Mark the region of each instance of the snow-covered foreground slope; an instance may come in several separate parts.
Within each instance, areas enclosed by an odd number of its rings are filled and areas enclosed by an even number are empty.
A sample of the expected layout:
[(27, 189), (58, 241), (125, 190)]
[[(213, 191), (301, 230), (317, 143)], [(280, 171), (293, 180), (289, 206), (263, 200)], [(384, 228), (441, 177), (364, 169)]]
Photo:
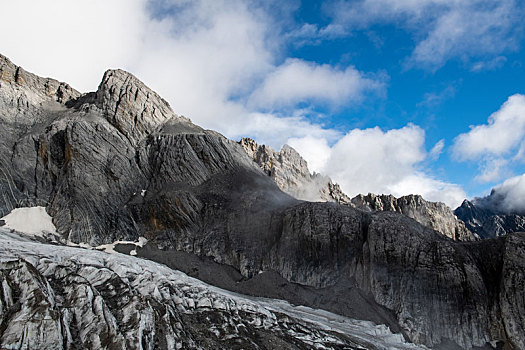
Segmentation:
[(160, 264), (130, 256), (64, 246), (51, 245), (35, 242), (3, 227), (0, 231), (0, 276), (2, 287), (0, 293), (0, 348), (13, 349), (182, 349), (241, 349), (415, 349), (421, 347), (405, 343), (400, 335), (393, 334), (384, 326), (377, 326), (369, 322), (353, 320), (323, 311), (292, 305), (284, 301), (243, 296), (214, 287)]

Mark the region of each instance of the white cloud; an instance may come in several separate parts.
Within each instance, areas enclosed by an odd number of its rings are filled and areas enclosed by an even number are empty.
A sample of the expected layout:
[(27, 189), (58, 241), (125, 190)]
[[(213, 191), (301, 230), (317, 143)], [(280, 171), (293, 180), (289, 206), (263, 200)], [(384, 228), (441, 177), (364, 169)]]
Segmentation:
[(483, 182), (491, 182), (499, 180), (503, 178), (507, 175), (508, 171), (504, 168), (510, 163), (507, 159), (499, 158), (485, 157), (480, 163), (480, 173), (474, 178), (478, 181)]
[(136, 57), (140, 50), (145, 26), (148, 21), (144, 7), (146, 2), (139, 0), (119, 0), (107, 1), (101, 0), (81, 1), (59, 0), (48, 1), (28, 0), (19, 0), (15, 1), (3, 1), (1, 6), (3, 17), (0, 23), (0, 52), (27, 70), (35, 72), (40, 75), (52, 77), (69, 82), (76, 88), (85, 91), (95, 90), (104, 72), (108, 67), (120, 67), (131, 64), (131, 58)]
[(491, 207), (496, 210), (508, 213), (525, 213), (525, 174), (508, 179), (493, 189), (491, 195), (482, 199), (482, 204)]
[(435, 144), (429, 153), (429, 159), (433, 160), (437, 160), (441, 154), (445, 145), (445, 143), (444, 139), (441, 139)]
[(483, 125), (471, 126), (471, 130), (467, 133), (461, 134), (455, 139), (453, 149), (454, 153), (459, 160), (477, 159), (484, 155), (502, 155), (512, 150), (520, 144), (525, 135), (525, 95), (516, 94), (508, 98), (508, 99), (497, 112), (493, 113), (488, 119), (488, 123)]
[(325, 40), (331, 40), (343, 37), (349, 34), (341, 24), (330, 24), (324, 27), (319, 28), (316, 24), (306, 23), (299, 28), (285, 35), (294, 46), (299, 47), (306, 45), (317, 45), (321, 44)]
[(425, 93), (421, 102), (417, 103), (417, 107), (423, 106), (429, 108), (436, 107), (442, 103), (446, 100), (451, 98), (455, 95), (457, 90), (456, 85), (457, 83), (450, 85), (438, 92), (431, 92)]
[(486, 182), (493, 181), (500, 179), (506, 172), (504, 168), (511, 160), (518, 160), (522, 157), (525, 134), (525, 95), (516, 94), (508, 98), (508, 99), (497, 112), (493, 113), (488, 119), (488, 123), (483, 125), (471, 126), (471, 130), (456, 137), (452, 148), (454, 157), (459, 161), (472, 160), (480, 162), (482, 172), (476, 179)]
[(476, 72), (490, 70), (495, 70), (502, 67), (507, 61), (507, 58), (503, 56), (499, 56), (487, 61), (482, 61), (476, 62), (472, 65), (471, 70), (471, 71)]
[(286, 143), (300, 152), (301, 156), (308, 162), (308, 167), (310, 171), (320, 173), (324, 168), (330, 156), (331, 149), (326, 139), (310, 136), (299, 138), (290, 138)]
[(466, 197), (466, 193), (459, 185), (445, 182), (431, 177), (423, 173), (416, 172), (413, 174), (408, 176), (390, 187), (393, 195), (400, 196), (410, 194), (420, 194), (425, 200), (442, 202), (446, 204), (451, 208), (454, 209), (458, 207)]
[(259, 143), (270, 145), (277, 148), (285, 143), (290, 139), (307, 137), (318, 138), (334, 141), (342, 136), (339, 132), (333, 129), (328, 129), (324, 128), (319, 124), (312, 124), (300, 113), (290, 117), (282, 117), (274, 115), (270, 113), (253, 113), (249, 116), (250, 123), (240, 127), (235, 125), (231, 126), (235, 129), (231, 132), (237, 132), (242, 131), (242, 135), (253, 135)]
[[(337, 133), (309, 121), (305, 114), (294, 113), (294, 104), (305, 100), (328, 107), (357, 103), (363, 93), (382, 84), (366, 77), (353, 67), (336, 68), (292, 59), (282, 63), (282, 47), (287, 40), (282, 33), (282, 28), (263, 6), (253, 2), (220, 0), (212, 1), (94, 0), (82, 2), (66, 0), (47, 1), (37, 0), (10, 1), (2, 5), (4, 15), (0, 23), (0, 52), (28, 70), (40, 75), (51, 76), (67, 82), (81, 91), (94, 91), (107, 68), (122, 68), (131, 72), (169, 101), (175, 112), (191, 118), (195, 123), (221, 132), (232, 138), (247, 136), (257, 137), (279, 147), (288, 137), (315, 135), (331, 138)], [(319, 35), (335, 35), (336, 27), (317, 29)], [(287, 111), (271, 110), (262, 102), (289, 107)], [(280, 96), (275, 96), (268, 89), (272, 87), (278, 88)], [(337, 88), (330, 87), (327, 82), (332, 79)], [(269, 131), (268, 122), (275, 126), (275, 130)], [(303, 84), (299, 90), (294, 82)], [(258, 102), (249, 105), (248, 100)], [(314, 80), (319, 78), (317, 87)]]
[(291, 106), (307, 101), (326, 102), (335, 106), (344, 105), (361, 100), (365, 92), (382, 89), (383, 84), (375, 80), (368, 78), (351, 66), (344, 69), (338, 69), (326, 64), (318, 64), (297, 59), (288, 59), (267, 76), (263, 84), (253, 94), (250, 99), (252, 105), (268, 109)]
[(423, 0), (407, 1), (385, 0), (364, 0), (355, 2), (339, 1), (329, 8), (335, 22), (351, 28), (362, 28), (377, 23), (394, 23), (404, 27), (415, 35), (416, 44), (409, 61), (412, 64), (435, 69), (441, 67), (448, 59), (459, 59), (468, 61), (472, 58), (480, 58), (488, 62), (478, 61), (473, 66), (473, 70), (489, 69), (502, 62), (493, 62), (493, 57), (515, 49), (522, 36), (524, 8), (519, 1), (513, 0), (494, 1), (474, 0), (468, 1), (446, 0)]
[[(418, 166), (430, 156), (424, 149), (425, 135), (424, 130), (417, 126), (410, 124), (402, 128), (383, 131), (379, 128), (363, 129), (354, 129), (341, 138), (332, 147), (327, 148), (327, 142), (323, 140), (312, 141), (310, 137), (303, 140), (291, 140), (290, 144), (300, 152), (310, 164), (315, 164), (319, 166), (317, 170), (328, 175), (336, 182), (340, 184), (344, 192), (351, 196), (367, 192), (390, 194), (397, 196), (412, 194), (421, 194), (426, 200), (441, 201), (454, 208), (467, 196), (460, 186), (435, 179), (420, 170)], [(434, 153), (445, 144), (438, 142)], [(311, 151), (320, 145), (319, 152)]]
[[(353, 130), (343, 136), (337, 131), (309, 121), (307, 117), (313, 110), (297, 110), (297, 104), (321, 105), (330, 108), (357, 103), (369, 92), (382, 93), (382, 79), (369, 76), (351, 66), (337, 67), (294, 59), (283, 60), (281, 48), (289, 39), (282, 35), (282, 29), (266, 11), (251, 2), (219, 0), (215, 1), (158, 1), (154, 3), (148, 0), (91, 0), (86, 2), (25, 0), (4, 3), (0, 25), (0, 51), (28, 70), (39, 74), (58, 78), (83, 91), (94, 91), (106, 68), (122, 68), (131, 72), (168, 100), (176, 112), (186, 115), (202, 126), (220, 131), (230, 137), (251, 136), (276, 148), (288, 141), (304, 153), (312, 168), (329, 174), (351, 195), (360, 192), (407, 194), (415, 191), (450, 202), (450, 185), (425, 175), (417, 166), (428, 157), (424, 147), (424, 131), (418, 127), (411, 125), (401, 129), (383, 132), (379, 129)], [(342, 34), (345, 30), (339, 23), (316, 29), (314, 35), (325, 38)], [(166, 6), (151, 16), (151, 7)]]

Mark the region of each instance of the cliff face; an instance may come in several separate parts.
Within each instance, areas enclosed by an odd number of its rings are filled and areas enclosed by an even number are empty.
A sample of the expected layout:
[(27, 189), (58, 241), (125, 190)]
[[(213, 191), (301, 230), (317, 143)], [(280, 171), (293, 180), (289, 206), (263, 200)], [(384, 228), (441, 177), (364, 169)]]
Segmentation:
[(443, 203), (426, 201), (419, 195), (409, 195), (398, 198), (391, 195), (379, 195), (369, 194), (367, 195), (359, 195), (351, 199), (351, 203), (358, 208), (369, 211), (391, 211), (400, 213), (413, 219), (426, 226), (439, 232), (452, 239), (462, 241), (469, 241), (476, 240), (477, 237), (469, 231), (463, 222), (457, 218), (450, 208)]
[[(296, 283), (318, 294), (319, 298), (303, 298), (305, 304), (356, 314), (361, 300), (366, 300), (378, 313), (378, 319), (413, 341), (431, 346), (450, 341), (468, 349), (501, 339), (510, 348), (524, 348), (524, 311), (522, 254), (525, 238), (519, 234), (485, 242), (456, 242), (397, 212), (373, 212), (335, 203), (304, 203), (281, 191), (264, 167), (253, 161), (259, 157), (272, 173), (292, 174), (280, 186), (286, 187), (305, 176), (305, 166), (288, 147), (283, 159), (244, 140), (243, 145), (229, 140), (216, 132), (204, 130), (172, 112), (164, 101), (134, 77), (122, 71), (107, 71), (97, 92), (82, 95), (60, 83), (70, 94), (47, 93), (41, 79), (24, 72), (19, 78), (2, 78), (0, 89), (0, 121), (7, 131), (0, 144), (0, 157), (2, 164), (0, 211), (3, 216), (15, 206), (45, 205), (63, 239), (92, 245), (145, 236), (153, 249), (210, 259), (237, 272), (243, 280), (253, 280), (263, 271), (277, 273), (286, 283), (268, 282), (265, 293), (288, 283)], [(21, 70), (2, 57), (2, 72)], [(157, 312), (152, 300), (148, 306), (135, 320)], [(338, 289), (338, 300), (331, 305), (318, 301), (332, 299), (333, 291)], [(393, 208), (414, 208), (407, 199), (407, 204), (391, 202)], [(34, 278), (42, 282), (36, 288), (47, 292), (45, 281), (36, 274)], [(431, 225), (447, 225), (429, 220)], [(247, 144), (254, 154), (246, 153)], [(55, 279), (58, 286), (65, 282)]]
[(420, 195), (410, 195), (397, 198), (391, 195), (377, 195), (373, 194), (359, 195), (351, 199), (341, 190), (338, 184), (334, 184), (329, 177), (317, 173), (311, 174), (305, 160), (290, 146), (286, 145), (278, 152), (267, 146), (257, 144), (253, 139), (243, 138), (240, 143), (248, 154), (268, 176), (272, 178), (281, 190), (300, 200), (328, 202), (334, 202), (352, 206), (367, 211), (394, 211), (409, 217), (428, 227), (437, 231), (454, 240), (466, 241), (477, 240), (476, 236), (466, 228), (464, 223), (455, 216), (451, 209), (443, 203), (425, 201)]

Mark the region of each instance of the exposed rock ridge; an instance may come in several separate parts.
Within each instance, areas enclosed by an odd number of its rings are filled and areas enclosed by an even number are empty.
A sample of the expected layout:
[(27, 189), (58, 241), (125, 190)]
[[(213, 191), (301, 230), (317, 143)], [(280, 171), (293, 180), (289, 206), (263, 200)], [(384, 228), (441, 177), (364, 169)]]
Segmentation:
[(460, 207), (457, 208), (454, 212), (456, 216), (464, 221), (467, 228), (478, 235), (483, 238), (492, 238), (515, 232), (525, 232), (525, 216), (517, 214), (511, 214), (493, 211), (494, 209), (485, 207), (482, 202), (478, 204), (477, 201), (472, 201), (464, 200)]
[(369, 211), (392, 211), (400, 213), (413, 219), (424, 225), (437, 231), (452, 239), (462, 241), (470, 241), (475, 240), (478, 238), (470, 232), (462, 221), (457, 218), (449, 207), (440, 202), (430, 202), (425, 200), (419, 195), (409, 195), (398, 198), (391, 195), (377, 195), (369, 193), (368, 195), (358, 195), (351, 200), (351, 203), (358, 208)]
[[(3, 97), (10, 97), (18, 103), (25, 104), (25, 108), (30, 104), (38, 104), (49, 100), (61, 103), (65, 103), (80, 96), (80, 93), (67, 84), (50, 78), (43, 78), (26, 71), (21, 67), (15, 65), (6, 57), (0, 54), (0, 88), (5, 92)], [(7, 92), (8, 88), (11, 91)]]
[(312, 201), (327, 201), (341, 203), (349, 203), (350, 199), (340, 188), (338, 184), (334, 184), (329, 177), (317, 173), (311, 174), (308, 168), (307, 163), (295, 149), (285, 144), (279, 152), (266, 145), (258, 145), (255, 140), (248, 138), (242, 138), (239, 143), (241, 144), (251, 158), (260, 166), (262, 170), (276, 182), (280, 189), (298, 199)]
[(99, 108), (103, 110), (111, 124), (118, 128), (133, 144), (136, 144), (142, 139), (153, 131), (159, 126), (171, 118), (183, 118), (175, 114), (167, 102), (133, 75), (123, 70), (118, 69), (106, 71), (95, 95), (95, 103)]

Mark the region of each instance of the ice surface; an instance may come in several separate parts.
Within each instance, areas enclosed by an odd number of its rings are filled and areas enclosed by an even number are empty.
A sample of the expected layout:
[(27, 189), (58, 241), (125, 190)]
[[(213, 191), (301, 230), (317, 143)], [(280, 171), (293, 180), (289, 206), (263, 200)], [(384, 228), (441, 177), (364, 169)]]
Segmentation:
[[(406, 343), (401, 335), (392, 333), (387, 327), (370, 322), (355, 320), (324, 311), (301, 306), (295, 306), (281, 300), (246, 296), (215, 287), (161, 264), (124, 254), (109, 254), (94, 249), (46, 244), (28, 240), (4, 228), (0, 228), (0, 260), (4, 262), (24, 260), (30, 263), (44, 276), (62, 276), (62, 272), (75, 266), (73, 270), (93, 287), (107, 288), (116, 275), (143, 300), (153, 300), (175, 312), (191, 314), (206, 312), (217, 312), (220, 317), (232, 317), (223, 322), (227, 330), (218, 328), (211, 331), (220, 334), (224, 334), (224, 338), (240, 336), (240, 328), (247, 326), (286, 333), (290, 337), (299, 339), (304, 343), (319, 349), (333, 348), (327, 344), (345, 344), (349, 339), (355, 344), (363, 344), (363, 348), (369, 348), (389, 350), (400, 349), (426, 349), (422, 346)], [(129, 309), (122, 309), (122, 323), (137, 318), (135, 333), (142, 338), (142, 329), (148, 329), (156, 322), (149, 313), (144, 311), (137, 314), (137, 308), (144, 308), (146, 304), (130, 304)], [(109, 314), (102, 299), (89, 292), (87, 301), (92, 304), (95, 309), (107, 314), (108, 327), (116, 329), (115, 316)], [(139, 243), (130, 242), (137, 245), (144, 244), (145, 240), (141, 239)], [(240, 311), (248, 315), (239, 319)], [(287, 326), (282, 328), (283, 316)], [(170, 338), (169, 343), (174, 344), (175, 338)], [(45, 289), (52, 290), (47, 282)], [(53, 297), (50, 293), (50, 304)], [(67, 320), (68, 315), (62, 317)]]

